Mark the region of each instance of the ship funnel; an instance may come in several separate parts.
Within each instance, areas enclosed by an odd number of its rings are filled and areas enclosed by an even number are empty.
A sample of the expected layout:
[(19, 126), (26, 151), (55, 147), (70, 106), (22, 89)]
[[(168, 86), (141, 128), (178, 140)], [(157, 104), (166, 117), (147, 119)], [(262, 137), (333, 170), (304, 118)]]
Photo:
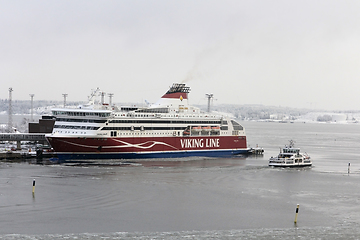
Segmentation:
[(162, 97), (163, 98), (176, 98), (181, 100), (186, 99), (188, 99), (188, 94), (190, 91), (190, 87), (185, 86), (185, 84), (182, 84), (174, 83), (170, 88)]

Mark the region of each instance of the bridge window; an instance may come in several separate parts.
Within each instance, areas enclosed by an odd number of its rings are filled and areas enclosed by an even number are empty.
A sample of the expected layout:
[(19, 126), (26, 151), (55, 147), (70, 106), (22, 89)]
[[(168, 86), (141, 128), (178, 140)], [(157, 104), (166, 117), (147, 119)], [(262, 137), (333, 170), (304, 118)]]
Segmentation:
[(237, 122), (233, 120), (231, 120), (231, 122), (233, 126), (234, 130), (243, 130), (243, 127)]

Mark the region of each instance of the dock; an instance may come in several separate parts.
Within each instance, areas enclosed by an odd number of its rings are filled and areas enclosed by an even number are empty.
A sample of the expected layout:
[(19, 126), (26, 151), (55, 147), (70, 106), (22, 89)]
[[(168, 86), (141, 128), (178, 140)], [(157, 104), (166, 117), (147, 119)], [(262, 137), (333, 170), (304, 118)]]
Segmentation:
[(12, 160), (31, 159), (39, 159), (56, 157), (56, 153), (54, 152), (50, 149), (45, 148), (45, 149), (40, 148), (35, 151), (29, 152), (31, 151), (14, 151), (10, 150), (4, 151), (0, 151), (0, 160)]
[(26, 141), (39, 142), (46, 143), (47, 141), (45, 137), (45, 133), (0, 133), (0, 142), (3, 141), (16, 141), (17, 143), (17, 149), (21, 149), (21, 143), (22, 141)]
[[(4, 159), (8, 160), (21, 159), (25, 159), (32, 158), (41, 159), (44, 157), (51, 157), (56, 156), (52, 149), (48, 146), (47, 141), (45, 137), (45, 133), (0, 133), (0, 142), (16, 142), (16, 148), (13, 147), (8, 149), (6, 147), (4, 151), (0, 151), (0, 160)], [(36, 150), (30, 151), (22, 150), (21, 146), (21, 142), (27, 142), (40, 143), (41, 147), (37, 147)]]
[(255, 148), (251, 148), (249, 151), (250, 154), (257, 155), (263, 155), (264, 153), (264, 149), (262, 148), (257, 147)]
[(0, 159), (6, 159), (10, 160), (15, 159), (25, 158), (25, 156), (24, 156), (20, 153), (17, 152), (15, 153), (11, 151), (6, 151), (4, 152), (0, 152)]

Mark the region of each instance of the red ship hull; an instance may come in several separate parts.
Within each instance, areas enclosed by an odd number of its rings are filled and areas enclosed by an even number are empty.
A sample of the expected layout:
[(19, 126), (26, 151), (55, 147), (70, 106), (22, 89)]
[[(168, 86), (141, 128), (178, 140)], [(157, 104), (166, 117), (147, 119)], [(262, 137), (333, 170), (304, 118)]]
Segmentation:
[(123, 138), (119, 137), (105, 138), (88, 137), (84, 138), (78, 137), (56, 137), (52, 136), (47, 138), (60, 159), (87, 159), (91, 158), (100, 159), (138, 158), (175, 157), (198, 156), (214, 156), (214, 157), (245, 153), (247, 152), (246, 136), (240, 136), (192, 137), (129, 137)]

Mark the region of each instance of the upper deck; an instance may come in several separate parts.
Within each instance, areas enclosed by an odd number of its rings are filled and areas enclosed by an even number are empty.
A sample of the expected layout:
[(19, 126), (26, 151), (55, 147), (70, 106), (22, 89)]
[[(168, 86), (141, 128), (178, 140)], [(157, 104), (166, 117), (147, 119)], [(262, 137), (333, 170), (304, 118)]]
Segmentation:
[(211, 113), (200, 111), (200, 108), (188, 105), (187, 95), (191, 89), (183, 84), (173, 84), (163, 97), (155, 104), (144, 107), (118, 107), (114, 105), (109, 106), (108, 103), (104, 108), (103, 104), (86, 105), (86, 107), (80, 106), (77, 108), (58, 108), (52, 109), (53, 114), (56, 118), (56, 120), (53, 132), (59, 134), (99, 135), (103, 136), (110, 135), (107, 131), (111, 132), (111, 136), (120, 136), (118, 135), (132, 136), (136, 131), (140, 131), (140, 135), (157, 134), (159, 133), (164, 134), (173, 135), (172, 130), (180, 130), (200, 128), (204, 133), (209, 133), (213, 132), (219, 135), (221, 129), (221, 135), (245, 135), (244, 128), (237, 122), (221, 114)]

